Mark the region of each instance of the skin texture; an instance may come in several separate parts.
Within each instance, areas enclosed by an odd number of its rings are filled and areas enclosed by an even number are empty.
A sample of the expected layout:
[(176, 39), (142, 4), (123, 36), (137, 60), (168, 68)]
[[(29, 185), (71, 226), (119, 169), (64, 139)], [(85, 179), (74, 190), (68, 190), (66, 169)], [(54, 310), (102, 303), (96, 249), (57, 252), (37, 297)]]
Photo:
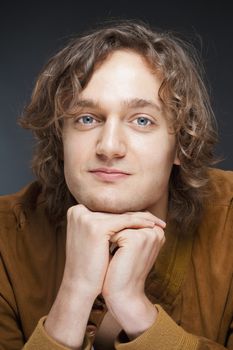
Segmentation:
[[(80, 107), (76, 117), (65, 121), (63, 136), (65, 176), (69, 189), (78, 202), (95, 211), (103, 211), (115, 213), (130, 211), (148, 210), (164, 219), (166, 214), (168, 191), (168, 183), (173, 162), (178, 163), (175, 153), (175, 135), (169, 132), (167, 122), (158, 97), (158, 92), (161, 82), (151, 71), (141, 57), (137, 54), (125, 51), (117, 51), (110, 56), (94, 73), (86, 88), (81, 92), (80, 101), (87, 100), (99, 106), (93, 107)], [(100, 167), (116, 168), (129, 174), (128, 176), (117, 181), (101, 181), (89, 171)], [(135, 99), (150, 101), (159, 107), (151, 106), (129, 108), (126, 103)], [(148, 118), (147, 125), (139, 125), (140, 117)]]
[[(159, 100), (158, 93), (161, 82), (141, 57), (132, 51), (120, 50), (110, 55), (94, 72), (88, 84), (81, 94), (76, 116), (65, 120), (63, 132), (65, 178), (69, 189), (79, 204), (69, 209), (67, 216), (67, 238), (65, 271), (58, 295), (45, 323), (45, 328), (50, 335), (63, 344), (73, 349), (80, 349), (82, 344), (88, 317), (95, 298), (100, 292), (104, 297), (110, 314), (132, 340), (151, 326), (156, 319), (157, 311), (144, 294), (144, 286), (145, 280), (164, 242), (164, 231), (168, 200), (168, 183), (173, 164), (179, 164), (176, 154), (176, 140), (168, 126), (164, 112)], [(113, 243), (119, 247), (113, 257), (109, 252), (109, 247)], [(140, 255), (140, 264), (137, 263)]]

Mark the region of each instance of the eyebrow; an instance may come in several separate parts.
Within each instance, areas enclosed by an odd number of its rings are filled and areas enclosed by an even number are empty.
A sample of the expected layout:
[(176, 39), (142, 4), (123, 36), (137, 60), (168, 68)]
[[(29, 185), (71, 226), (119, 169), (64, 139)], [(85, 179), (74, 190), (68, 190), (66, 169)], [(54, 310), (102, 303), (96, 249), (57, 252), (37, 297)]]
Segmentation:
[[(138, 108), (149, 107), (157, 109), (160, 113), (161, 109), (158, 104), (150, 100), (137, 98), (132, 98), (134, 99), (127, 99), (122, 101), (121, 103), (124, 107), (131, 108)], [(90, 99), (79, 99), (77, 102), (77, 107), (81, 107), (79, 108), (86, 107), (100, 109), (102, 109), (100, 103), (97, 101)]]

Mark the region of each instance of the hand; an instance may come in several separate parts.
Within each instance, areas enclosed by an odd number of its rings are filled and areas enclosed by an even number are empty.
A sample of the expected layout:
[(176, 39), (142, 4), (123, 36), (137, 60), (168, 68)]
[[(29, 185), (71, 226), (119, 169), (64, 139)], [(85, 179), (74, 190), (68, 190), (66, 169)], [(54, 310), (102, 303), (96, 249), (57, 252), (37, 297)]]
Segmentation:
[[(87, 293), (96, 297), (102, 290), (104, 281), (110, 258), (109, 251), (109, 241), (118, 242), (123, 245), (126, 238), (122, 237), (123, 230), (131, 228), (131, 230), (135, 229), (136, 235), (139, 233), (138, 229), (144, 228), (153, 229), (156, 222), (161, 224), (160, 220), (148, 212), (140, 212), (120, 214), (115, 214), (92, 212), (82, 205), (78, 205), (69, 209), (68, 214), (67, 233), (66, 262), (64, 278), (69, 280), (81, 287)], [(125, 235), (130, 231), (125, 231)], [(142, 234), (139, 236), (142, 238)]]
[(77, 205), (70, 208), (67, 215), (67, 228), (66, 261), (64, 274), (59, 292), (45, 323), (45, 328), (49, 335), (62, 344), (70, 348), (81, 349), (88, 319), (94, 299), (102, 290), (104, 280), (109, 263), (109, 243), (113, 235), (127, 228), (138, 229), (145, 227), (154, 227), (154, 223), (158, 221), (152, 214), (140, 212), (136, 213), (115, 214), (92, 212), (82, 205)]
[(103, 289), (103, 295), (110, 311), (118, 322), (126, 332), (130, 338), (136, 337), (152, 325), (155, 320), (157, 313), (155, 308), (146, 297), (144, 291), (145, 280), (156, 259), (161, 248), (165, 240), (164, 233), (162, 227), (156, 225), (152, 228), (130, 229), (125, 229), (111, 237), (111, 241), (117, 244), (119, 248), (111, 259), (105, 279)]

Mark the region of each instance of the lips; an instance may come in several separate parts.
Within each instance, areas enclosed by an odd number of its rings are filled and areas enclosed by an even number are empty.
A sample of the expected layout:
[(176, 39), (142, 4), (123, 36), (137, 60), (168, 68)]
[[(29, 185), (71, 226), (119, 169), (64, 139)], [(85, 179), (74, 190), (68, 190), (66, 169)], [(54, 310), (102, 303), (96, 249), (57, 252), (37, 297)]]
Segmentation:
[(126, 172), (118, 169), (110, 168), (98, 168), (96, 169), (90, 170), (90, 172), (101, 172), (109, 174), (124, 174), (128, 175), (130, 174)]
[(130, 175), (129, 173), (119, 169), (111, 168), (97, 168), (89, 171), (91, 173), (100, 179), (106, 181), (114, 181), (120, 179), (125, 178)]

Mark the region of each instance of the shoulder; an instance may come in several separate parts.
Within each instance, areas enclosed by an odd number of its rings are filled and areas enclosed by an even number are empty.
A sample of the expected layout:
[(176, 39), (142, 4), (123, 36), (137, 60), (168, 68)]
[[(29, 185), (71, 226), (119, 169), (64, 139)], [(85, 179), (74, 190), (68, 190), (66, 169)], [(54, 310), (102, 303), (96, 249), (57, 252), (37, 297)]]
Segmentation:
[(26, 186), (16, 193), (2, 196), (0, 196), (0, 213), (8, 213), (14, 209), (14, 207), (18, 205), (27, 206), (27, 207), (33, 204), (35, 204), (35, 200), (37, 200), (40, 195), (41, 191), (41, 187), (37, 181), (35, 181)]
[[(17, 193), (0, 197), (0, 255), (3, 260), (6, 267), (13, 274), (21, 268), (25, 271), (25, 262), (30, 261), (30, 267), (28, 269), (35, 267), (33, 263), (38, 257), (44, 255), (46, 249), (52, 249), (53, 242), (56, 241), (56, 233), (49, 219), (46, 208), (46, 202), (42, 192), (41, 187), (38, 182), (33, 182)], [(17, 266), (13, 263), (17, 261)]]
[(10, 195), (0, 196), (0, 230), (1, 236), (4, 232), (9, 231), (13, 232), (15, 230), (21, 227), (29, 216), (39, 208), (44, 202), (44, 200), (41, 194), (41, 187), (38, 182), (35, 181), (22, 189), (18, 192)]
[(27, 208), (31, 208), (35, 207), (38, 203), (39, 202), (44, 201), (44, 200), (41, 194), (41, 185), (36, 181), (35, 181), (26, 186), (16, 193), (2, 196), (0, 196), (0, 213), (2, 214), (6, 214), (14, 210), (15, 207), (20, 205), (21, 206)]
[(233, 250), (233, 231), (232, 227), (233, 217), (233, 171), (226, 171), (218, 169), (212, 169), (209, 171), (210, 181), (210, 193), (205, 202), (203, 216), (199, 228), (197, 237), (201, 241), (205, 241), (206, 246), (210, 245), (210, 241), (212, 247), (214, 246), (219, 251), (229, 254), (229, 250)]
[(210, 183), (211, 189), (210, 197), (208, 200), (208, 204), (221, 205), (229, 205), (231, 202), (233, 198), (233, 171), (229, 171), (218, 169), (210, 169), (209, 172)]

